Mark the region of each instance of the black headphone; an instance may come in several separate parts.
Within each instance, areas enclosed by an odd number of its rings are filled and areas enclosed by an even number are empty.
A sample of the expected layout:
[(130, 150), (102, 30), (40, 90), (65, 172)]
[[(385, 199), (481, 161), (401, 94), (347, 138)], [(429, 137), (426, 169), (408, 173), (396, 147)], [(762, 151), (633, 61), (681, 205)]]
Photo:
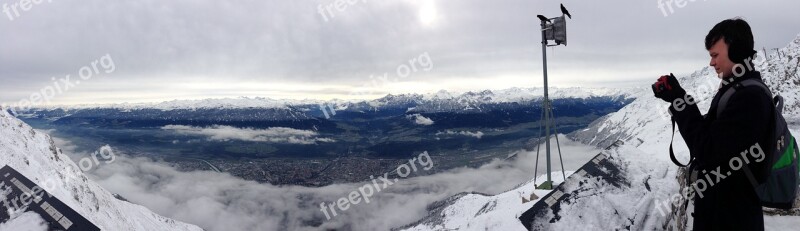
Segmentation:
[[(735, 63), (744, 63), (748, 58), (752, 58), (757, 52), (751, 48), (754, 46), (753, 39), (749, 39), (751, 44), (743, 44), (746, 43), (740, 40), (747, 40), (741, 37), (748, 36), (747, 32), (750, 32), (749, 27), (746, 23), (743, 25), (739, 25), (747, 28), (746, 32), (742, 31), (737, 31), (738, 33), (730, 31), (734, 33), (725, 33), (729, 35), (724, 37), (725, 41), (728, 45), (728, 55), (731, 61)], [(752, 34), (748, 35), (752, 38)], [(730, 36), (731, 35), (737, 35), (735, 36)]]

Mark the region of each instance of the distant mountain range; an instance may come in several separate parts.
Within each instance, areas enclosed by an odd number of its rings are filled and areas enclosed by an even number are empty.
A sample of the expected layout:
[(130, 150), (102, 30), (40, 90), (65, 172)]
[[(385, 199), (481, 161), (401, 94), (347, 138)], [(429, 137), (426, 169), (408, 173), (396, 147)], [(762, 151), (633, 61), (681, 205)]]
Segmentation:
[[(540, 100), (543, 96), (544, 92), (543, 88), (533, 87), (535, 88), (512, 88), (500, 90), (491, 90), (471, 91), (459, 93), (442, 90), (435, 93), (421, 94), (412, 93), (408, 94), (388, 95), (377, 99), (367, 100), (343, 100), (339, 99), (327, 100), (318, 100), (308, 99), (304, 100), (274, 99), (261, 97), (251, 98), (247, 97), (193, 100), (176, 100), (153, 103), (127, 103), (105, 104), (91, 104), (60, 106), (34, 106), (33, 110), (54, 109), (74, 110), (81, 109), (99, 109), (97, 108), (128, 110), (145, 109), (173, 110), (180, 109), (230, 109), (263, 108), (288, 109), (296, 106), (329, 104), (335, 106), (336, 110), (345, 110), (353, 106), (362, 110), (378, 110), (382, 108), (411, 104), (421, 105), (428, 104), (427, 108), (435, 108), (435, 105), (441, 105), (445, 108), (464, 109), (478, 109), (480, 105), (486, 104), (509, 103), (519, 103)], [(550, 87), (549, 95), (551, 99), (562, 99), (566, 98), (581, 99), (588, 99), (602, 97), (610, 97), (629, 98), (642, 88), (621, 89), (613, 88), (592, 88), (570, 87), (566, 88)]]

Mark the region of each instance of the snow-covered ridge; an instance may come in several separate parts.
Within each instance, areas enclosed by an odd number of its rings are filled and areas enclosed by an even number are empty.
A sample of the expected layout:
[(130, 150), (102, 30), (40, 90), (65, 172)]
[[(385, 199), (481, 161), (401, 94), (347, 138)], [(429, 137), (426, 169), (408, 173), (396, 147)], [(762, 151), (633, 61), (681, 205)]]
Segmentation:
[(33, 109), (59, 109), (74, 110), (83, 109), (104, 108), (126, 110), (149, 109), (169, 110), (184, 109), (207, 109), (218, 108), (216, 109), (227, 108), (233, 109), (240, 108), (288, 108), (287, 104), (309, 103), (307, 104), (317, 103), (314, 101), (298, 101), (278, 100), (260, 97), (251, 98), (247, 97), (241, 97), (237, 98), (213, 98), (197, 100), (175, 100), (153, 103), (125, 103), (103, 104), (58, 105), (46, 106), (37, 106)]
[(10, 115), (6, 110), (0, 109), (0, 166), (8, 165), (15, 169), (40, 186), (47, 187), (47, 191), (103, 230), (190, 230), (201, 231), (199, 227), (161, 216), (152, 212), (145, 207), (117, 199), (114, 195), (91, 180), (81, 171), (79, 167), (57, 148), (49, 135), (35, 130), (20, 120)]
[[(412, 231), (443, 230), (524, 230), (523, 226), (516, 218), (539, 200), (541, 196), (548, 194), (552, 190), (537, 190), (534, 185), (542, 184), (546, 179), (543, 174), (536, 181), (530, 180), (513, 189), (497, 195), (490, 195), (474, 192), (469, 193), (465, 192), (457, 194), (428, 206), (431, 215), (415, 223), (398, 228), (402, 230)], [(552, 172), (552, 180), (557, 184), (564, 181), (561, 172)], [(536, 195), (533, 200), (526, 202), (521, 201), (523, 197), (530, 198), (532, 194)], [(569, 176), (574, 172), (567, 172)]]
[[(604, 116), (590, 124), (588, 128), (574, 132), (571, 136), (576, 139), (588, 144), (604, 147), (617, 140), (663, 149), (663, 143), (668, 142), (671, 127), (667, 108), (669, 104), (653, 96), (651, 91), (642, 91), (633, 96), (636, 100), (617, 112)], [(797, 69), (800, 65), (800, 35), (785, 47), (768, 51), (766, 55), (762, 49), (757, 56), (766, 58), (756, 58), (756, 70), (760, 71), (765, 82), (775, 94), (781, 95), (785, 102), (783, 114), (791, 125), (796, 125), (800, 120), (800, 74)], [(689, 75), (678, 78), (682, 87), (699, 101), (698, 106), (702, 114), (706, 113), (718, 88), (720, 81), (713, 69), (708, 66)]]
[[(470, 91), (462, 93), (452, 93), (444, 90), (434, 93), (425, 94), (421, 97), (426, 100), (457, 99), (461, 98), (468, 99), (476, 99), (488, 102), (500, 103), (505, 102), (516, 102), (534, 100), (543, 98), (544, 92), (544, 88), (540, 87), (524, 88), (515, 87), (507, 89), (497, 90)], [(626, 98), (631, 97), (637, 88), (630, 89), (624, 88), (593, 88), (571, 87), (564, 88), (554, 87), (550, 87), (548, 94), (552, 99), (569, 98), (580, 98), (582, 99), (594, 97), (613, 97), (620, 96)]]
[[(652, 214), (654, 201), (669, 197), (676, 188), (675, 173), (667, 162), (653, 162), (652, 157), (633, 146), (618, 142), (600, 152), (600, 156), (610, 162), (600, 165), (602, 161), (594, 162), (597, 170), (593, 174), (601, 174), (612, 173), (619, 177), (618, 182), (610, 182), (608, 178), (589, 175), (590, 168), (581, 168), (576, 175), (571, 171), (567, 173), (567, 183), (558, 188), (563, 194), (569, 194), (571, 198), (545, 212), (545, 219), (537, 218), (535, 230), (620, 230), (626, 227), (630, 230), (659, 230), (663, 224), (672, 224), (668, 217)], [(430, 230), (526, 230), (519, 218), (541, 200), (547, 201), (551, 190), (539, 190), (534, 188), (545, 181), (541, 175), (534, 185), (533, 179), (523, 183), (511, 190), (495, 195), (488, 195), (477, 193), (461, 193), (433, 204), (429, 206), (430, 215), (415, 223), (399, 228), (403, 230), (425, 231)], [(554, 172), (552, 176), (557, 185), (564, 181), (560, 172)], [(616, 171), (604, 167), (610, 166), (618, 167)]]
[[(434, 93), (420, 94), (411, 93), (394, 95), (390, 94), (377, 99), (360, 99), (344, 100), (340, 99), (326, 100), (318, 100), (308, 99), (304, 100), (276, 99), (261, 97), (213, 98), (198, 100), (175, 100), (153, 103), (127, 103), (68, 105), (38, 106), (35, 109), (65, 109), (70, 110), (100, 108), (107, 108), (125, 110), (150, 109), (168, 110), (183, 109), (230, 109), (253, 108), (272, 108), (287, 109), (293, 106), (326, 104), (337, 105), (335, 110), (344, 110), (351, 104), (363, 104), (375, 107), (413, 101), (418, 102), (444, 101), (467, 102), (495, 103), (521, 102), (542, 99), (544, 92), (543, 88), (535, 87), (531, 88), (513, 88), (498, 90), (469, 91), (461, 93), (442, 90)], [(551, 87), (549, 93), (551, 99), (570, 98), (576, 98), (583, 99), (595, 97), (614, 97), (629, 98), (642, 89), (592, 88), (571, 87), (565, 88)]]

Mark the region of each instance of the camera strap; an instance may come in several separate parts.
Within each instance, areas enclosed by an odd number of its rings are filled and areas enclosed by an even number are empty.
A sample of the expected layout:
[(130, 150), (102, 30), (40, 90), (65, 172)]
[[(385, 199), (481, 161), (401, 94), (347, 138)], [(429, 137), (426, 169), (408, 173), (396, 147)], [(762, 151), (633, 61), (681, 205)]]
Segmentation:
[(673, 145), (675, 130), (675, 126), (676, 122), (674, 118), (674, 117), (671, 118), (672, 128), (672, 132), (670, 144), (669, 148), (670, 158), (673, 163), (680, 167), (687, 167), (692, 162), (693, 158), (690, 152), (690, 158), (689, 162), (685, 165), (680, 163), (676, 158), (673, 149)]

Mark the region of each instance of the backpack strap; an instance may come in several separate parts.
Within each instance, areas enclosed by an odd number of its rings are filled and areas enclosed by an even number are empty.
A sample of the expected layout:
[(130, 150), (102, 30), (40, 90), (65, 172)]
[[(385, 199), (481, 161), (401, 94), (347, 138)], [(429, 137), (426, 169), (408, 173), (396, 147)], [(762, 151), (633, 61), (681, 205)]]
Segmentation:
[(754, 189), (757, 188), (758, 188), (759, 185), (752, 172), (748, 166), (747, 164), (742, 164), (743, 166), (742, 170)]
[[(773, 99), (772, 93), (767, 86), (763, 83), (754, 79), (746, 79), (742, 81), (729, 88), (724, 92), (717, 105), (717, 110), (716, 114), (718, 119), (726, 107), (730, 99), (737, 90), (741, 88), (752, 86), (758, 86), (764, 92), (768, 95), (770, 99)], [(782, 102), (779, 108), (783, 109), (782, 108)], [(776, 113), (782, 113), (782, 110), (781, 110)]]
[(797, 141), (795, 138), (794, 140), (795, 154), (797, 159), (800, 159), (800, 147), (798, 147)]

